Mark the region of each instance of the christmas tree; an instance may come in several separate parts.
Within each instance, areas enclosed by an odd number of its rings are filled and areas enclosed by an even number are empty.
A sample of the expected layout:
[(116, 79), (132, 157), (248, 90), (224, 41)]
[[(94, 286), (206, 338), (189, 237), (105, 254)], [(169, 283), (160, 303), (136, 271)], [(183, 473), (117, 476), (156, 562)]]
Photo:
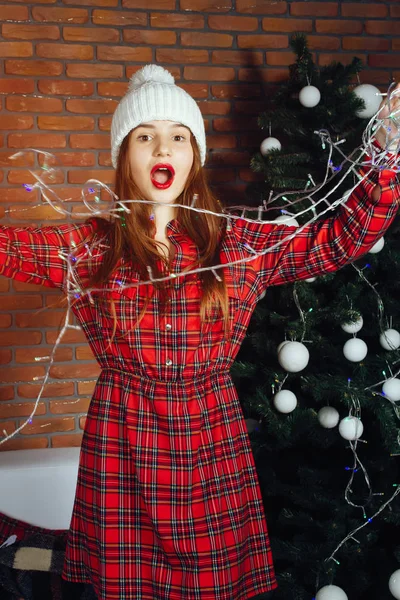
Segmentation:
[[(257, 308), (232, 372), (248, 425), (267, 517), (279, 587), (273, 599), (320, 600), (392, 600), (400, 597), (400, 573), (392, 576), (400, 567), (400, 506), (397, 491), (400, 485), (399, 460), (400, 372), (400, 284), (399, 280), (400, 246), (397, 220), (386, 236), (366, 257), (331, 275), (269, 289)], [(367, 121), (360, 117), (366, 105), (354, 92), (354, 78), (363, 66), (356, 57), (347, 68), (337, 63), (320, 70), (315, 67), (304, 36), (295, 36), (291, 42), (298, 59), (290, 70), (290, 79), (279, 91), (270, 110), (260, 116), (260, 126), (277, 134), (283, 147), (257, 154), (252, 161), (253, 169), (264, 174), (265, 182), (252, 187), (249, 193), (263, 201), (281, 190), (298, 190), (299, 202), (294, 209), (288, 201), (288, 212), (297, 215), (302, 209), (301, 192), (324, 180), (329, 151), (315, 132), (324, 129), (330, 132), (333, 141), (346, 140), (332, 153), (330, 171), (349, 171), (340, 188), (345, 190), (354, 186), (354, 175), (338, 150), (354, 157)], [(322, 96), (315, 107), (301, 106), (298, 93), (308, 85), (316, 86)], [(306, 366), (297, 371), (291, 370), (290, 360), (304, 360)], [(337, 183), (333, 180), (319, 192), (320, 197)], [(309, 363), (304, 353), (304, 347), (309, 350)], [(282, 206), (282, 196), (275, 204)]]

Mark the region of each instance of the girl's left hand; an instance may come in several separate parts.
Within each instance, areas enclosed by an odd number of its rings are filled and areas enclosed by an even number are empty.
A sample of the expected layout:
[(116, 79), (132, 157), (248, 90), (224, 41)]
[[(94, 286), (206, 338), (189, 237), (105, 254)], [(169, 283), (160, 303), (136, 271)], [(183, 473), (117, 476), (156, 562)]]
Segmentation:
[(379, 111), (376, 118), (380, 120), (384, 119), (381, 125), (376, 131), (374, 137), (381, 147), (393, 153), (399, 152), (400, 132), (400, 84), (397, 84), (391, 91), (389, 97), (385, 97), (380, 104)]

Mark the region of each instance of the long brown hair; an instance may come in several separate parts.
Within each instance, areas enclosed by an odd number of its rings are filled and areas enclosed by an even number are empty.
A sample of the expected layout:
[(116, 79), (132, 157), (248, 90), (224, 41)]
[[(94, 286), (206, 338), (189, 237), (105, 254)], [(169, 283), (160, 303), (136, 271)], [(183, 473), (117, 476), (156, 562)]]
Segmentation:
[[(126, 205), (130, 212), (124, 213), (124, 219), (116, 218), (110, 221), (98, 219), (100, 230), (108, 236), (109, 248), (103, 257), (101, 265), (92, 278), (90, 285), (94, 287), (106, 283), (122, 256), (129, 256), (143, 280), (149, 280), (149, 266), (154, 279), (166, 276), (169, 260), (159, 252), (160, 243), (154, 239), (155, 228), (151, 217), (152, 205), (132, 202)], [(199, 258), (189, 266), (190, 270), (197, 267), (211, 267), (217, 263), (220, 239), (224, 233), (225, 221), (222, 217), (178, 207), (177, 212), (177, 220), (198, 248)], [(197, 196), (195, 207), (221, 213), (221, 205), (211, 191), (207, 182), (205, 172), (201, 165), (200, 153), (192, 133), (191, 140), (194, 157), (192, 168), (183, 191), (176, 202), (185, 206), (191, 206), (195, 193)], [(218, 269), (219, 280), (210, 269), (199, 273), (202, 288), (201, 309), (201, 320), (206, 320), (215, 307), (219, 308), (223, 317), (226, 334), (229, 329), (229, 308), (227, 291), (222, 269)], [(129, 158), (129, 150), (130, 132), (122, 142), (117, 163), (115, 193), (121, 201), (131, 199), (143, 199), (139, 190), (132, 177)], [(158, 285), (162, 290), (164, 295), (168, 293), (168, 285)], [(136, 325), (140, 322), (146, 310), (143, 310)], [(160, 258), (162, 266), (160, 270)]]

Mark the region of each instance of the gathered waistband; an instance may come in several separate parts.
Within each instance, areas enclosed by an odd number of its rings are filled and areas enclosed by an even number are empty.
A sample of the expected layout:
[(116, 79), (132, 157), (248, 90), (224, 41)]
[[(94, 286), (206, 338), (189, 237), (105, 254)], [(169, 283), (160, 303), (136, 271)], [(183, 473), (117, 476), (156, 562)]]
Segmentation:
[(209, 372), (196, 376), (190, 376), (186, 379), (158, 379), (145, 374), (140, 374), (113, 367), (102, 367), (102, 373), (113, 372), (122, 376), (126, 376), (142, 382), (153, 384), (167, 385), (188, 386), (195, 384), (200, 384), (212, 379), (221, 379), (230, 378), (230, 374), (229, 370), (210, 370)]

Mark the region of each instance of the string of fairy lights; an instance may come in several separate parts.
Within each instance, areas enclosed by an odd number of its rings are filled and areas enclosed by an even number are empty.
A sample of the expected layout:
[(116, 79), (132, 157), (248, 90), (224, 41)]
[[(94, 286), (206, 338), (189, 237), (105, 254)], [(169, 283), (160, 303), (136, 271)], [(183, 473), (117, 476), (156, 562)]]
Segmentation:
[[(318, 131), (322, 148), (329, 147), (324, 180), (317, 186), (310, 175), (305, 190), (301, 194), (296, 190), (268, 196), (258, 208), (243, 206), (234, 206), (219, 213), (198, 207), (195, 195), (191, 205), (173, 204), (167, 206), (214, 215), (226, 220), (227, 231), (235, 219), (243, 219), (248, 222), (277, 224), (274, 219), (269, 221), (264, 218), (268, 211), (279, 209), (284, 215), (293, 216), (299, 203), (308, 207), (296, 213), (296, 217), (309, 218), (302, 226), (287, 227), (287, 233), (279, 242), (259, 251), (246, 244), (249, 256), (226, 264), (217, 264), (210, 267), (199, 267), (183, 272), (171, 273), (155, 279), (149, 266), (149, 280), (123, 285), (126, 288), (159, 283), (200, 273), (209, 270), (220, 280), (219, 270), (236, 264), (250, 262), (286, 244), (313, 222), (341, 206), (348, 210), (346, 203), (352, 192), (359, 184), (367, 179), (371, 171), (389, 169), (396, 173), (400, 173), (400, 159), (399, 155), (400, 137), (398, 130), (400, 123), (400, 109), (392, 110), (392, 101), (400, 95), (400, 90), (391, 86), (386, 96), (386, 105), (390, 116), (381, 119), (379, 111), (369, 122), (364, 132), (361, 146), (348, 157), (339, 148), (344, 140), (333, 141), (328, 131)], [(32, 151), (44, 163), (39, 172), (29, 170), (36, 183), (24, 186), (28, 193), (36, 189), (53, 209), (64, 216), (80, 218), (101, 217), (108, 219), (122, 219), (130, 210), (129, 206), (133, 203), (152, 205), (157, 203), (146, 200), (121, 199), (105, 184), (95, 179), (88, 179), (81, 191), (82, 204), (86, 210), (72, 213), (52, 187), (57, 175), (57, 159), (49, 153), (34, 149), (27, 149), (15, 154), (12, 158), (22, 158)], [(60, 250), (59, 256), (66, 266), (66, 280), (65, 290), (68, 302), (65, 319), (49, 357), (37, 357), (37, 361), (48, 360), (45, 376), (32, 379), (36, 383), (41, 380), (41, 387), (29, 417), (10, 434), (3, 430), (4, 437), (0, 441), (0, 446), (20, 432), (33, 419), (45, 387), (50, 378), (50, 370), (54, 362), (56, 351), (66, 331), (80, 328), (73, 323), (72, 302), (86, 293), (90, 302), (92, 292), (101, 291), (97, 288), (82, 288), (77, 272), (78, 266), (91, 258), (94, 251), (100, 254), (107, 251), (107, 246), (101, 238), (90, 244), (77, 245), (71, 240), (68, 250)], [(370, 495), (374, 495), (368, 475), (357, 453), (357, 443), (362, 440), (349, 441), (353, 456), (350, 480), (345, 491), (346, 502), (363, 510), (364, 522), (348, 534), (337, 546), (325, 562), (333, 561), (339, 564), (336, 556), (342, 546), (368, 524), (387, 508), (400, 492), (399, 486), (371, 517), (367, 517), (365, 507), (353, 503), (350, 496), (355, 473), (359, 470), (363, 473)], [(353, 265), (362, 279), (372, 287), (377, 297), (380, 326), (383, 331), (384, 306), (378, 293), (359, 268)], [(349, 173), (353, 172), (355, 183), (343, 197), (332, 200)], [(302, 342), (305, 337), (307, 328), (306, 313), (302, 310), (295, 288), (294, 299), (303, 325)], [(374, 390), (382, 385), (382, 380), (365, 389), (390, 400), (396, 415), (400, 420), (400, 408), (386, 396)], [(379, 128), (386, 130), (386, 142), (383, 148), (374, 143), (374, 133)], [(357, 398), (352, 393), (350, 414), (360, 418), (361, 409)], [(341, 163), (334, 166), (332, 159), (334, 149), (341, 157)], [(254, 214), (257, 209), (257, 219), (247, 218), (246, 213)], [(324, 187), (331, 188), (324, 195)], [(395, 373), (394, 377), (400, 374), (400, 367)], [(284, 203), (277, 206), (279, 199)], [(361, 167), (364, 174), (358, 173)], [(283, 382), (278, 382), (281, 389)]]

